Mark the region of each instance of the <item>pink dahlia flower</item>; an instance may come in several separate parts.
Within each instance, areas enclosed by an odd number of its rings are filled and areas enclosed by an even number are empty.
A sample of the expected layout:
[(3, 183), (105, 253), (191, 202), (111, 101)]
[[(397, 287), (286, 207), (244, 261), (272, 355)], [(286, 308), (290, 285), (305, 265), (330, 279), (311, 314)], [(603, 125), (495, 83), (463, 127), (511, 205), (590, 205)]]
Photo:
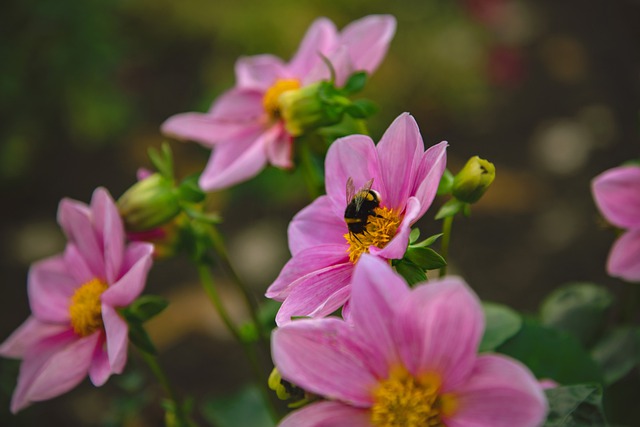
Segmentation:
[(286, 129), (280, 113), (279, 96), (285, 92), (299, 89), (310, 84), (330, 78), (330, 71), (321, 56), (327, 57), (335, 68), (337, 85), (343, 84), (348, 76), (357, 71), (373, 72), (380, 65), (395, 31), (395, 19), (388, 15), (371, 15), (351, 23), (339, 33), (332, 22), (325, 18), (317, 19), (308, 30), (297, 52), (288, 64), (273, 55), (263, 55), (241, 58), (236, 63), (236, 86), (219, 97), (213, 104), (208, 113), (184, 113), (170, 117), (162, 126), (162, 133), (181, 140), (192, 140), (214, 149), (210, 159), (200, 178), (200, 186), (207, 191), (225, 188), (248, 179), (259, 173), (268, 162), (277, 167), (289, 169), (292, 165), (292, 137)]
[(607, 221), (615, 226), (626, 230), (613, 245), (609, 254), (607, 265), (608, 274), (633, 282), (640, 282), (640, 166), (621, 166), (604, 172), (595, 178), (592, 183), (592, 189), (595, 202)]
[(350, 319), (346, 321), (336, 318), (296, 320), (274, 331), (272, 340), (273, 358), (282, 378), (327, 400), (311, 404), (287, 416), (281, 423), (281, 427), (375, 426), (520, 427), (534, 427), (542, 424), (547, 410), (547, 404), (542, 388), (529, 370), (516, 360), (497, 354), (476, 354), (484, 328), (484, 318), (479, 299), (460, 278), (452, 277), (419, 285), (413, 290), (381, 259), (364, 254), (354, 272)]
[(70, 199), (61, 200), (58, 212), (58, 220), (68, 239), (64, 253), (33, 264), (28, 275), (28, 293), (32, 314), (0, 347), (0, 356), (22, 359), (18, 381), (11, 403), (11, 411), (15, 413), (33, 402), (50, 399), (71, 390), (88, 374), (94, 385), (99, 386), (105, 383), (111, 374), (123, 372), (127, 357), (128, 327), (115, 308), (129, 305), (142, 291), (152, 262), (152, 245), (144, 243), (133, 243), (126, 245), (123, 225), (114, 201), (105, 189), (99, 188), (94, 192), (90, 206)]
[[(377, 145), (366, 135), (353, 135), (336, 140), (329, 149), (325, 162), (326, 196), (321, 196), (295, 216), (288, 228), (289, 248), (293, 256), (267, 291), (266, 296), (284, 302), (276, 318), (279, 325), (289, 321), (292, 316), (323, 317), (333, 312), (348, 301), (351, 290), (349, 285), (354, 268), (361, 254), (369, 252), (385, 259), (402, 259), (407, 248), (412, 224), (424, 214), (434, 199), (446, 162), (446, 142), (442, 142), (425, 151), (418, 127), (412, 116), (405, 112), (393, 122)], [(366, 232), (350, 233), (345, 219), (345, 209), (350, 202), (347, 198), (347, 183), (351, 177), (356, 190), (369, 184), (379, 197), (380, 204), (367, 219)]]

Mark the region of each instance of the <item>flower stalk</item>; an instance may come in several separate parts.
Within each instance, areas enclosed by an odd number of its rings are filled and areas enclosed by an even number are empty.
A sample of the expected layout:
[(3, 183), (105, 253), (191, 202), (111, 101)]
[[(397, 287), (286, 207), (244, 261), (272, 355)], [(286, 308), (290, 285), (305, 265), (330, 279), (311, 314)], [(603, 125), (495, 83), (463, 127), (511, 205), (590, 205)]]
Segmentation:
[(447, 262), (444, 266), (440, 268), (439, 276), (442, 277), (446, 276), (447, 272), (448, 258), (448, 253), (453, 222), (454, 216), (449, 216), (444, 218), (443, 223), (441, 243), (441, 249), (440, 254)]

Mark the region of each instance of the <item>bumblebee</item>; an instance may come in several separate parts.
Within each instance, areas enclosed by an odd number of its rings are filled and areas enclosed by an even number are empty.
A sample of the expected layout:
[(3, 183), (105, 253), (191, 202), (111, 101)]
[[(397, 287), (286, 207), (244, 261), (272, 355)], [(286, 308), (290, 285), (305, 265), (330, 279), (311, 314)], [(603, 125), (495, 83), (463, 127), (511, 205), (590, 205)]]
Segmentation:
[(346, 198), (347, 204), (344, 215), (345, 221), (348, 227), (349, 233), (354, 234), (362, 234), (366, 231), (366, 227), (369, 221), (369, 216), (376, 216), (375, 210), (380, 204), (380, 196), (376, 191), (371, 189), (373, 179), (367, 181), (363, 187), (356, 192), (352, 177), (347, 180), (346, 187)]

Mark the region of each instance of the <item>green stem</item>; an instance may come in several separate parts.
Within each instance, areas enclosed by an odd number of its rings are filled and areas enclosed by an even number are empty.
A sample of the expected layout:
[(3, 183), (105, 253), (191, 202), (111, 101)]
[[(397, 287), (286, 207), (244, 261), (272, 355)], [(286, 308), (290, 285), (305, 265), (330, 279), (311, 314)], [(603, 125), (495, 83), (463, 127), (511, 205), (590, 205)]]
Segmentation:
[(227, 254), (222, 237), (216, 228), (212, 226), (210, 229), (210, 234), (214, 249), (225, 272), (228, 276), (241, 292), (244, 301), (256, 330), (260, 344), (267, 353), (269, 353), (268, 343), (264, 340), (266, 335), (258, 314), (258, 306), (248, 286), (240, 279), (232, 265)]
[[(199, 262), (198, 267), (198, 272), (204, 289), (228, 330), (242, 346), (250, 366), (255, 379), (272, 418), (275, 421), (280, 418), (273, 401), (272, 393), (268, 390), (268, 379), (260, 366), (259, 359), (252, 344), (246, 341), (230, 317), (218, 293), (208, 266)], [(259, 328), (258, 323), (256, 322), (256, 328)], [(260, 328), (257, 334), (261, 334)]]
[(167, 398), (175, 409), (175, 413), (179, 426), (190, 426), (194, 424), (188, 419), (187, 414), (184, 413), (182, 405), (178, 402), (177, 395), (170, 383), (168, 378), (155, 356), (140, 349), (140, 354), (160, 384), (167, 396)]
[[(443, 222), (441, 244), (441, 256), (446, 260), (448, 265), (448, 253), (451, 234), (452, 227), (454, 216), (449, 216), (444, 218)], [(440, 277), (446, 276), (447, 272), (447, 264), (440, 269)]]
[(313, 156), (309, 145), (309, 141), (302, 141), (301, 139), (297, 145), (299, 154), (301, 172), (307, 188), (311, 200), (314, 200), (323, 194), (323, 183), (318, 174), (316, 166), (313, 162)]

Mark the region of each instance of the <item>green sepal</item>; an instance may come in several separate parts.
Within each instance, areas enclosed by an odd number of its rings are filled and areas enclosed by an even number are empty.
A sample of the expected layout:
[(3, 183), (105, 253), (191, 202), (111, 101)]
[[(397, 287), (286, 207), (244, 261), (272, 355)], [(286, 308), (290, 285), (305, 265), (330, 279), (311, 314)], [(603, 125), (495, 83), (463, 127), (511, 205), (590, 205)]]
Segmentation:
[(601, 367), (605, 384), (609, 385), (614, 383), (623, 377), (636, 366), (640, 363), (640, 329), (626, 326), (615, 329), (603, 337), (591, 350), (591, 354), (593, 358)]
[(184, 179), (178, 188), (178, 193), (181, 201), (185, 201), (191, 203), (199, 203), (205, 200), (206, 195), (198, 185), (199, 174), (195, 174), (188, 177)]
[(377, 105), (372, 101), (365, 99), (359, 99), (352, 102), (347, 106), (346, 106), (344, 111), (349, 115), (357, 119), (365, 119), (370, 117), (377, 113), (379, 109)]
[(422, 247), (427, 247), (431, 245), (436, 242), (438, 238), (440, 238), (443, 234), (444, 233), (439, 233), (434, 235), (433, 235), (420, 242), (410, 244), (411, 247), (417, 247), (415, 248)]
[(480, 353), (494, 350), (507, 340), (519, 332), (522, 326), (522, 319), (519, 313), (504, 305), (490, 302), (483, 301), (482, 306), (485, 318), (485, 331), (479, 349)]
[(467, 204), (454, 198), (452, 198), (443, 205), (440, 209), (436, 215), (435, 219), (438, 220), (448, 217), (452, 217), (461, 212), (468, 216), (466, 208)]
[(405, 254), (405, 258), (421, 268), (423, 270), (432, 270), (439, 269), (447, 265), (446, 260), (433, 249), (426, 247), (421, 247), (409, 246)]
[(121, 310), (122, 313), (129, 322), (138, 322), (143, 323), (159, 314), (168, 306), (169, 302), (165, 299), (159, 296), (151, 295), (143, 295), (135, 300), (134, 302), (127, 307)]
[(410, 245), (417, 241), (417, 240), (420, 236), (420, 230), (417, 228), (415, 228), (411, 230), (409, 238), (409, 243)]
[(166, 178), (172, 180), (174, 179), (173, 168), (173, 158), (169, 143), (164, 142), (162, 145), (160, 151), (152, 147), (148, 148), (148, 155), (152, 163), (158, 172)]
[(602, 403), (602, 388), (597, 384), (580, 384), (576, 385), (552, 388), (545, 390), (546, 397), (549, 403), (549, 409), (544, 427), (603, 427), (608, 425), (604, 413)]
[(403, 258), (399, 260), (393, 260), (392, 264), (395, 268), (397, 273), (401, 275), (407, 282), (411, 286), (417, 283), (427, 281), (426, 271), (417, 265)]
[(189, 207), (184, 207), (183, 210), (189, 217), (195, 220), (202, 222), (206, 224), (219, 224), (223, 222), (223, 218), (217, 213), (212, 212), (210, 213), (200, 211), (200, 210)]
[(141, 351), (154, 356), (157, 355), (157, 351), (148, 334), (144, 328), (142, 322), (136, 321), (128, 321), (129, 331), (128, 336), (130, 342), (134, 345)]
[(342, 87), (341, 92), (345, 95), (350, 95), (361, 91), (365, 86), (368, 80), (368, 76), (366, 72), (362, 71), (353, 74), (348, 78), (344, 86)]
[(439, 196), (447, 195), (451, 194), (452, 189), (454, 180), (454, 175), (447, 169), (445, 169), (440, 181), (436, 194)]

